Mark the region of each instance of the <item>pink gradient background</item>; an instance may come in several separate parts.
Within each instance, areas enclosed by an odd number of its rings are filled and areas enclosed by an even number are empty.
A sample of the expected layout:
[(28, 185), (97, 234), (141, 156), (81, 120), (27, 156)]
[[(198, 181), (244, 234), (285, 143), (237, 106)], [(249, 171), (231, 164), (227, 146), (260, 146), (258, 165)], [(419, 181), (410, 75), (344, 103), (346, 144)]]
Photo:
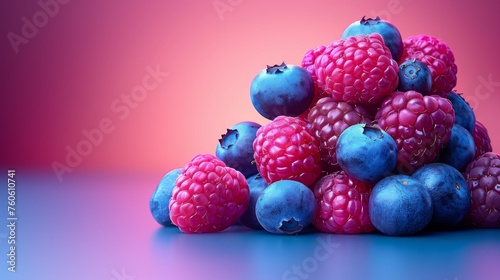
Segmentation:
[[(481, 84), (478, 77), (492, 75), (493, 81), (500, 81), (498, 48), (500, 40), (496, 33), (498, 5), (495, 1), (472, 2), (391, 0), (373, 1), (231, 1), (236, 5), (219, 17), (211, 1), (73, 1), (61, 6), (58, 13), (27, 43), (19, 45), (19, 54), (15, 53), (6, 36), (8, 32), (21, 33), (23, 15), (29, 18), (41, 8), (34, 2), (7, 1), (2, 3), (1, 45), (2, 135), (1, 151), (2, 165), (31, 167), (52, 172), (51, 162), (64, 163), (67, 145), (74, 148), (84, 137), (80, 131), (97, 128), (102, 118), (110, 118), (116, 127), (74, 170), (103, 170), (156, 171), (161, 173), (184, 164), (198, 153), (213, 153), (219, 136), (227, 127), (244, 120), (267, 123), (253, 108), (249, 96), (249, 87), (254, 76), (268, 64), (281, 63), (300, 64), (303, 54), (310, 49), (338, 38), (346, 26), (364, 15), (373, 16), (378, 13), (398, 26), (403, 37), (425, 33), (441, 38), (453, 49), (458, 67), (458, 91), (470, 97)], [(111, 102), (141, 83), (149, 64), (171, 74), (121, 121), (110, 109)], [(500, 86), (496, 86), (489, 96), (475, 105), (477, 117), (489, 130), (494, 149), (500, 146), (500, 133), (497, 122)]]

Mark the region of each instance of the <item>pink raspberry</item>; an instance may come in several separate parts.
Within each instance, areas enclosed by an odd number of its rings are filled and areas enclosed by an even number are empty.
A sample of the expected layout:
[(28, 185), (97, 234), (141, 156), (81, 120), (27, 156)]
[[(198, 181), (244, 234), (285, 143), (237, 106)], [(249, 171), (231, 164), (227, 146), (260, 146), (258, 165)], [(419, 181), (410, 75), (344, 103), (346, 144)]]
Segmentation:
[(425, 96), (415, 91), (408, 91), (406, 92), (394, 92), (381, 103), (381, 107), (377, 113), (376, 120), (381, 128), (394, 138), (398, 147), (398, 154), (397, 169), (400, 173), (407, 174), (411, 174), (417, 169), (427, 163), (433, 162), (437, 157), (443, 145), (449, 141), (455, 117), (453, 108), (451, 103), (448, 99), (437, 96)]
[(474, 141), (476, 150), (475, 157), (473, 158), (477, 158), (481, 156), (485, 153), (488, 152), (492, 152), (492, 147), (490, 138), (488, 132), (486, 128), (481, 122), (477, 121), (476, 121), (472, 134)]
[(393, 60), (390, 50), (386, 47), (382, 38), (377, 32), (370, 35), (361, 35), (349, 37), (344, 40), (337, 40), (333, 42), (316, 58), (314, 67), (319, 87), (330, 93), (336, 101), (344, 101), (350, 103), (362, 103), (377, 104), (385, 96), (389, 94), (398, 87), (398, 66), (397, 62)]
[(172, 197), (169, 204), (170, 218), (173, 224), (179, 227), (182, 232), (191, 233), (197, 233), (216, 232), (221, 231), (236, 223), (247, 208), (249, 203), (249, 189), (246, 179), (243, 174), (236, 170), (227, 166), (215, 156), (207, 154), (196, 155), (183, 169), (182, 172), (177, 179), (172, 193)]
[(415, 59), (424, 63), (427, 65), (431, 73), (432, 81), (431, 95), (435, 94), (444, 97), (451, 91), (454, 89), (457, 83), (457, 66), (455, 62), (454, 54), (446, 43), (434, 37), (426, 35), (419, 35), (415, 36), (411, 36), (404, 40), (404, 51), (400, 61), (401, 63), (408, 60)]
[(343, 171), (337, 171), (337, 172), (327, 175), (318, 180), (314, 187), (314, 192), (317, 202), (317, 209), (313, 224), (318, 230), (330, 233), (345, 233), (350, 234), (367, 233), (373, 231), (374, 227), (371, 223), (368, 210), (370, 193), (373, 185), (359, 181), (350, 177)]
[(322, 170), (329, 173), (334, 171), (341, 170), (337, 163), (336, 152), (336, 144), (339, 136), (345, 129), (352, 125), (360, 123), (370, 123), (371, 121), (365, 109), (359, 105), (355, 104), (349, 104), (345, 102), (337, 102), (331, 97), (324, 97), (319, 100), (315, 106), (311, 108), (308, 117), (311, 129), (314, 135), (319, 142), (320, 151), (322, 162)]
[(315, 72), (315, 68), (314, 66), (315, 60), (326, 48), (326, 46), (320, 46), (316, 48), (308, 51), (305, 55), (302, 61), (301, 66), (302, 68), (306, 69), (313, 79), (315, 88), (315, 94), (310, 106), (305, 112), (297, 117), (303, 120), (307, 121), (308, 114), (311, 109), (317, 102), (320, 99), (327, 96), (330, 96), (330, 94), (326, 92), (318, 86), (317, 79)]
[(253, 143), (255, 161), (260, 175), (263, 177), (268, 184), (285, 179), (294, 180), (302, 183), (307, 186), (311, 186), (321, 173), (321, 162), (318, 144), (306, 122), (298, 118), (286, 116), (278, 116), (272, 122), (259, 128), (256, 134), (256, 138)]
[(468, 213), (464, 220), (465, 223), (474, 227), (495, 228), (500, 228), (500, 155), (492, 152), (487, 152), (470, 163), (467, 168), (464, 176), (467, 181), (471, 194), (471, 205)]
[(318, 56), (324, 52), (327, 47), (325, 46), (319, 46), (314, 49), (309, 50), (304, 56), (304, 57), (301, 63), (301, 67), (305, 69), (310, 73), (313, 78), (313, 79), (316, 83), (317, 79), (315, 72), (315, 61)]

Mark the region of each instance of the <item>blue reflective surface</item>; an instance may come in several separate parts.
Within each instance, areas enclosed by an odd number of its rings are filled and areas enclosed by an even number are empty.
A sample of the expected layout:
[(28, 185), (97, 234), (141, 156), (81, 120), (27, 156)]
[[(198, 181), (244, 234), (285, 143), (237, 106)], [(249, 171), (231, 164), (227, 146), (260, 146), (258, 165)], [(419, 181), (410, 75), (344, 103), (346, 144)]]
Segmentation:
[[(18, 204), (19, 226), (17, 230), (17, 273), (7, 272), (7, 261), (6, 227), (0, 228), (0, 279), (94, 279), (117, 280), (170, 279), (287, 279), (291, 280), (304, 279), (427, 279), (446, 280), (481, 279), (500, 279), (498, 264), (500, 257), (500, 229), (484, 229), (441, 232), (428, 232), (419, 236), (405, 237), (389, 237), (377, 233), (360, 235), (341, 235), (310, 232), (292, 236), (275, 235), (236, 225), (223, 232), (207, 234), (183, 234), (175, 227), (165, 228), (155, 222), (148, 209), (148, 201), (160, 177), (149, 174), (76, 174), (61, 184), (50, 174), (31, 173), (18, 176)], [(5, 193), (0, 193), (0, 201), (6, 201)]]
[[(152, 242), (155, 258), (165, 261), (165, 265), (172, 267), (184, 267), (188, 272), (185, 279), (201, 279), (205, 276), (212, 275), (216, 279), (272, 279), (444, 279), (499, 279), (498, 271), (495, 267), (500, 255), (500, 230), (474, 230), (432, 233), (410, 237), (390, 237), (379, 234), (355, 235), (341, 235), (314, 233), (291, 236), (279, 236), (260, 231), (250, 231), (240, 225), (222, 233), (198, 235), (179, 234), (177, 230), (172, 228), (158, 229), (153, 235)], [(191, 264), (199, 269), (187, 269)]]

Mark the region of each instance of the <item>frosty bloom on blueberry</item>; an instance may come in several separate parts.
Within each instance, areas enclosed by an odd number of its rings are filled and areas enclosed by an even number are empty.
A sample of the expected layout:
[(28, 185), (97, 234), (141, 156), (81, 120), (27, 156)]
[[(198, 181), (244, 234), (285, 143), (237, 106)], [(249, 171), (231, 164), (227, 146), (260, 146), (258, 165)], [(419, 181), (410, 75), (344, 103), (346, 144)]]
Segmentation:
[(455, 123), (460, 125), (465, 128), (472, 133), (474, 129), (476, 122), (475, 114), (473, 110), (470, 106), (465, 100), (462, 95), (454, 91), (450, 91), (445, 97), (450, 100), (454, 109), (455, 113)]
[(349, 175), (361, 181), (374, 183), (391, 173), (396, 166), (397, 160), (398, 148), (396, 143), (390, 135), (378, 127), (372, 125), (362, 124), (356, 124), (346, 129), (339, 137), (336, 147), (336, 151), (337, 160), (341, 168)]
[(455, 168), (449, 165), (442, 163), (432, 163), (422, 167), (415, 172), (412, 177), (422, 182), (423, 186), (429, 191), (433, 202), (433, 216), (430, 223), (435, 227), (444, 228), (456, 225), (461, 222), (469, 210), (470, 204), (470, 191), (464, 178), (460, 172)]
[(310, 225), (314, 217), (316, 210), (315, 198), (313, 192), (305, 185), (299, 182), (291, 180), (280, 180), (269, 185), (262, 193), (259, 197), (256, 204), (256, 216), (259, 222), (266, 231), (277, 234), (295, 234), (300, 232), (309, 225)]
[(250, 94), (251, 100), (254, 107), (263, 117), (272, 120), (278, 116), (283, 115), (295, 117), (303, 113), (310, 105), (314, 97), (315, 91), (314, 82), (310, 74), (304, 69), (298, 66), (292, 65), (286, 65), (284, 62), (279, 65), (268, 66), (257, 75), (251, 83)]
[(245, 213), (241, 216), (240, 221), (245, 226), (255, 229), (263, 229), (257, 218), (256, 213), (256, 204), (258, 199), (268, 185), (264, 179), (258, 173), (246, 179), (250, 190), (250, 198), (249, 205)]
[(164, 226), (171, 226), (173, 225), (170, 219), (169, 207), (169, 203), (172, 196), (172, 191), (175, 186), (176, 180), (181, 173), (183, 168), (177, 168), (166, 173), (160, 181), (150, 199), (149, 206), (151, 213), (156, 221), (160, 224)]
[(467, 166), (474, 158), (475, 154), (475, 147), (474, 140), (470, 132), (459, 124), (454, 124), (452, 128), (452, 132), (449, 140), (443, 148), (441, 149), (439, 161), (450, 165), (462, 172)]
[(369, 202), (369, 213), (371, 221), (377, 230), (385, 234), (397, 236), (412, 235), (419, 233), (428, 225), (432, 218), (433, 214), (433, 205), (431, 195), (419, 180), (403, 174), (399, 174), (386, 177), (378, 182), (374, 187), (370, 195)]
[(361, 20), (351, 23), (344, 31), (342, 35), (341, 39), (345, 39), (352, 36), (359, 35), (369, 35), (373, 33), (377, 33), (381, 35), (383, 39), (385, 44), (389, 49), (392, 55), (392, 58), (396, 61), (400, 60), (404, 49), (401, 35), (398, 29), (391, 23), (385, 20), (380, 19), (378, 16), (374, 19), (371, 18), (365, 19), (365, 15)]
[(243, 173), (246, 178), (256, 174), (258, 172), (255, 163), (254, 165), (253, 150), (253, 142), (255, 139), (257, 130), (262, 126), (254, 122), (246, 121), (235, 124), (230, 128), (229, 128), (225, 134), (222, 134), (217, 145), (215, 154), (220, 159), (229, 167), (231, 167)]
[(399, 79), (398, 90), (403, 92), (411, 90), (417, 91), (423, 95), (427, 95), (430, 94), (432, 87), (432, 78), (430, 70), (425, 63), (412, 59), (404, 62), (399, 65), (399, 70), (398, 75)]

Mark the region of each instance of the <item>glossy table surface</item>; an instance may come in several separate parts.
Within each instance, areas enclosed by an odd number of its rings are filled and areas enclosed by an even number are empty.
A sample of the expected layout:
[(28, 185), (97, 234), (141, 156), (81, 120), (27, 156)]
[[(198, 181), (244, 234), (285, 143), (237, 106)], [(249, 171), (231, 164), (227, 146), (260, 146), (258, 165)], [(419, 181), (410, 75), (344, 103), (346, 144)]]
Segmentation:
[[(500, 257), (500, 229), (490, 229), (430, 232), (410, 237), (390, 237), (376, 233), (360, 235), (346, 235), (324, 234), (313, 231), (293, 236), (282, 236), (249, 229), (243, 226), (234, 226), (223, 232), (211, 234), (183, 234), (175, 227), (164, 228), (155, 223), (148, 209), (148, 199), (161, 177), (157, 174), (80, 173), (71, 175), (61, 183), (50, 173), (17, 171), (16, 199), (17, 222), (16, 233), (16, 273), (7, 271), (8, 233), (5, 226), (0, 228), (0, 247), (3, 260), (0, 267), (0, 279), (101, 279), (105, 280), (152, 279), (362, 279), (434, 279), (438, 280), (489, 279), (500, 279), (498, 264)], [(7, 199), (6, 192), (1, 192), (0, 199), (5, 206)], [(3, 210), (2, 217), (6, 222), (7, 213)]]

